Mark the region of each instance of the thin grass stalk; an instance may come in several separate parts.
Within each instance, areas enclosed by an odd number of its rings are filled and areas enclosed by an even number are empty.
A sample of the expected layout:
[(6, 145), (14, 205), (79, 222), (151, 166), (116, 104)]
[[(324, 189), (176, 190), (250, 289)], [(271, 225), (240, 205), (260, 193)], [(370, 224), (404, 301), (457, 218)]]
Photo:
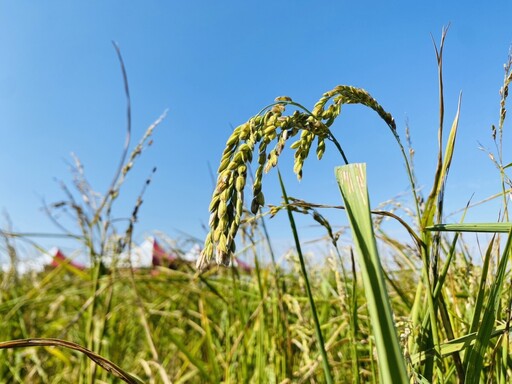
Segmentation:
[(345, 205), (352, 232), (353, 239), (356, 246), (358, 259), (361, 270), (369, 314), (376, 345), (379, 364), (379, 374), (382, 383), (408, 383), (409, 379), (407, 374), (405, 360), (400, 347), (393, 318), (392, 310), (385, 283), (372, 224), (366, 178), (366, 169), (364, 164), (351, 164), (345, 166), (337, 167), (335, 171), (336, 177)]
[[(426, 246), (412, 227), (403, 219), (399, 216), (389, 211), (377, 210), (371, 210), (371, 214), (374, 215), (391, 218), (397, 221), (408, 233), (417, 246), (419, 253)], [(301, 211), (300, 213), (312, 213), (308, 210), (313, 210), (312, 214), (313, 219), (318, 220), (315, 218), (318, 213), (314, 211), (313, 208), (336, 209), (345, 210), (345, 207), (341, 205), (330, 205), (311, 203), (292, 197), (288, 197), (292, 201), (290, 205), (291, 209), (300, 209), (308, 212)], [(325, 226), (328, 233), (328, 235), (335, 249), (337, 249), (336, 240), (333, 235), (332, 228), (328, 228), (326, 219), (323, 221), (318, 221), (320, 225)], [(285, 207), (279, 206), (271, 206), (271, 215), (275, 214), (273, 211), (277, 212)], [(408, 261), (411, 267), (414, 267), (408, 258), (406, 260)], [(338, 256), (341, 263), (341, 257), (338, 251)], [(390, 240), (386, 236), (385, 240)]]
[(325, 347), (324, 339), (322, 334), (319, 320), (313, 296), (310, 285), (306, 267), (298, 235), (298, 233), (292, 211), (289, 207), (289, 201), (280, 172), (278, 171), (279, 180), (283, 196), (284, 201), (287, 207), (288, 218), (293, 235), (300, 264), (301, 270), (305, 283), (306, 291), (314, 322), (316, 336), (321, 356), (326, 382), (330, 384), (334, 383)]
[(131, 101), (127, 74), (120, 48), (116, 42), (112, 41), (113, 46), (116, 52), (119, 62), (122, 74), (126, 101), (127, 126), (124, 146), (119, 166), (108, 190), (101, 202), (92, 221), (93, 224), (98, 222), (101, 213), (108, 202), (112, 197), (113, 192), (114, 194), (115, 187), (121, 174), (127, 156), (131, 138)]
[(468, 204), (466, 207), (453, 211), (449, 214), (445, 216), (445, 219), (453, 216), (467, 209), (473, 208), (484, 204), (497, 198), (503, 197), (504, 195), (506, 199), (512, 191), (512, 188), (509, 188), (504, 191), (496, 193), (476, 202), (471, 204)]
[(338, 287), (338, 294), (340, 298), (340, 308), (348, 314), (350, 328), (349, 337), (351, 341), (350, 346), (351, 365), (352, 371), (351, 377), (354, 384), (359, 383), (361, 379), (359, 369), (359, 356), (358, 347), (359, 343), (358, 338), (358, 317), (358, 304), (357, 295), (358, 291), (357, 286), (357, 275), (354, 254), (351, 246), (350, 251), (351, 279), (348, 275), (344, 265), (342, 256), (337, 244), (337, 240), (332, 231), (329, 224), (328, 235), (334, 248), (342, 274), (343, 284), (340, 279), (338, 270), (334, 270)]

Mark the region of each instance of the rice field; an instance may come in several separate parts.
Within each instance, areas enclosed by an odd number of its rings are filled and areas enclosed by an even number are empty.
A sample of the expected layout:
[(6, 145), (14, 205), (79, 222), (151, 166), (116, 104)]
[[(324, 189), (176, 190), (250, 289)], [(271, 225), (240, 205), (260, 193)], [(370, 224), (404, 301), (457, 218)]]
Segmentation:
[[(135, 160), (144, 152), (164, 114), (147, 131), (131, 152), (127, 144), (120, 166), (107, 193), (98, 197), (87, 181), (79, 160), (75, 158), (74, 185), (62, 187), (68, 199), (47, 207), (49, 215), (57, 221), (59, 211), (66, 210), (78, 224), (80, 235), (73, 238), (88, 254), (92, 266), (82, 272), (65, 263), (41, 272), (17, 273), (18, 243), (32, 238), (2, 230), (3, 248), (12, 266), (0, 274), (0, 383), (284, 383), (508, 383), (512, 372), (510, 353), (511, 287), (510, 259), (512, 226), (508, 218), (508, 195), (512, 187), (502, 149), (508, 87), (512, 80), (511, 57), (506, 64), (501, 96), (499, 122), (492, 132), (497, 152), (492, 155), (503, 188), (494, 197), (503, 201), (500, 223), (444, 223), (443, 194), (457, 139), (459, 110), (445, 127), (442, 73), (444, 33), (436, 50), (439, 78), (439, 146), (433, 183), (426, 191), (418, 189), (408, 133), (402, 138), (390, 113), (364, 89), (340, 85), (324, 93), (313, 107), (307, 107), (287, 96), (281, 96), (234, 130), (218, 160), (217, 180), (209, 209), (209, 231), (196, 266), (185, 262), (175, 269), (161, 267), (138, 269), (105, 265), (104, 260), (131, 250), (132, 236), (145, 190), (152, 182), (148, 177), (125, 228), (116, 226), (111, 209)], [(409, 181), (412, 200), (409, 216), (391, 209), (373, 210), (369, 201), (365, 165), (348, 163), (342, 147), (329, 127), (342, 116), (341, 106), (358, 103), (382, 118), (382, 129), (388, 129), (401, 153)], [(313, 156), (321, 159), (330, 141), (339, 153), (341, 166), (333, 173), (340, 190), (340, 207), (326, 207), (290, 198), (280, 177), (281, 206), (266, 207), (262, 174), (275, 171), (282, 151), (294, 151), (294, 172), (301, 179), (303, 163)], [(294, 218), (305, 213), (325, 230), (325, 252), (314, 259), (323, 261), (315, 264), (302, 246)], [(265, 226), (269, 215), (285, 215), (296, 243), (283, 264), (272, 248), (272, 235)], [(460, 234), (466, 232), (491, 233), (482, 262), (475, 263)], [(339, 246), (339, 234), (322, 214), (322, 209), (335, 209), (349, 221), (352, 246)], [(392, 238), (381, 225), (383, 216), (394, 221), (408, 232), (408, 241)], [(242, 256), (254, 266), (247, 272), (230, 264), (234, 256)], [(127, 77), (121, 54), (116, 47), (125, 81)]]

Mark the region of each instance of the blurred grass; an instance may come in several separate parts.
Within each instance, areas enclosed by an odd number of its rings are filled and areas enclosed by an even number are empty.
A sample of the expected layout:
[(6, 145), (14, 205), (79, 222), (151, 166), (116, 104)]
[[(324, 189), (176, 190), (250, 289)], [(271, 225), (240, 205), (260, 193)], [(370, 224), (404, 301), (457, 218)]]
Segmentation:
[[(178, 270), (160, 269), (158, 275), (141, 269), (133, 275), (127, 270), (116, 271), (114, 280), (108, 274), (99, 278), (99, 286), (104, 287), (96, 293), (101, 298), (113, 291), (108, 310), (106, 300), (97, 300), (97, 313), (105, 313), (104, 332), (93, 336), (95, 342), (101, 345), (101, 355), (147, 383), (184, 382), (188, 383), (219, 382), (297, 382), (318, 383), (325, 382), (321, 356), (303, 276), (299, 274), (300, 260), (295, 253), (288, 256), (290, 270), (276, 269), (259, 261), (259, 273), (243, 274), (234, 269), (216, 268), (206, 272), (200, 277), (190, 269)], [(308, 275), (332, 376), (334, 382), (352, 382), (352, 378), (358, 376), (361, 382), (379, 382), (379, 372), (376, 368), (375, 341), (361, 277), (343, 273), (338, 256), (326, 254), (324, 265), (308, 265)], [(84, 345), (88, 344), (86, 305), (91, 302), (91, 280), (78, 278), (63, 266), (56, 269), (17, 277), (3, 273), (0, 301), (0, 333), (2, 340), (57, 337)], [(22, 350), (0, 350), (0, 382), (71, 383), (84, 376), (81, 355), (66, 349), (29, 347)], [(463, 253), (456, 252), (446, 276), (443, 289), (454, 326), (454, 340), (441, 343), (441, 359), (448, 362), (453, 354), (471, 346), (480, 337), (468, 335), (475, 307), (473, 303), (480, 291), (480, 266), (467, 263)], [(420, 269), (388, 269), (386, 274), (389, 296), (402, 348), (406, 350), (409, 342), (415, 343), (421, 329), (412, 327), (410, 303), (414, 302)], [(505, 325), (494, 328), (489, 320), (491, 334), (486, 335), (492, 351), (508, 329)], [(482, 361), (483, 376), (492, 374), (497, 355), (488, 353)], [(406, 358), (410, 367), (420, 367), (429, 351)], [(99, 368), (95, 374), (96, 382), (119, 382), (115, 378)], [(158, 356), (157, 360), (145, 336), (146, 326)], [(507, 297), (494, 294), (495, 299), (505, 307)], [(146, 315), (147, 323), (143, 322), (137, 311), (139, 304)], [(350, 253), (342, 252), (343, 263), (350, 263)], [(498, 324), (506, 319), (498, 313)], [(453, 376), (443, 382), (457, 382)], [(280, 326), (285, 319), (286, 327)]]
[[(292, 273), (282, 273), (278, 280), (287, 290), (283, 297), (288, 327), (285, 334), (277, 325), (281, 320), (281, 310), (277, 296), (276, 280), (272, 268), (263, 267), (258, 275), (241, 275), (233, 270), (212, 272), (203, 278), (221, 294), (222, 298), (191, 272), (185, 271), (162, 270), (155, 276), (147, 272), (140, 272), (135, 275), (135, 283), (148, 318), (149, 329), (161, 362), (156, 363), (144, 337), (144, 326), (136, 314), (137, 300), (131, 286), (129, 273), (119, 273), (115, 281), (103, 276), (100, 283), (110, 284), (114, 292), (112, 302), (104, 320), (107, 331), (98, 342), (102, 344), (102, 355), (147, 382), (165, 382), (161, 377), (165, 371), (165, 378), (172, 382), (281, 382), (287, 378), (295, 382), (322, 382), (323, 372), (307, 298), (303, 291), (304, 279)], [(87, 320), (84, 316), (75, 317), (90, 298), (91, 281), (74, 279), (63, 267), (56, 276), (53, 271), (30, 276), (21, 276), (18, 284), (9, 284), (2, 292), (0, 310), (2, 340), (39, 337), (58, 337), (86, 345), (88, 341), (85, 331)], [(335, 382), (343, 382), (352, 376), (350, 316), (341, 306), (348, 298), (339, 295), (335, 268), (324, 266), (311, 270), (310, 281), (323, 332)], [(22, 352), (11, 350), (0, 350), (0, 382), (73, 382), (83, 375), (78, 354), (53, 348), (39, 349), (31, 346)], [(361, 375), (365, 380), (370, 378), (371, 351), (367, 349), (371, 332), (368, 328), (363, 299), (359, 297), (361, 317), (358, 338), (361, 342), (359, 355)], [(98, 380), (110, 382), (109, 376), (104, 372), (98, 372)], [(54, 274), (50, 284), (42, 285), (47, 274)], [(288, 340), (291, 354), (286, 352)], [(287, 372), (287, 365), (291, 366), (291, 372)], [(281, 360), (287, 355), (287, 363)]]

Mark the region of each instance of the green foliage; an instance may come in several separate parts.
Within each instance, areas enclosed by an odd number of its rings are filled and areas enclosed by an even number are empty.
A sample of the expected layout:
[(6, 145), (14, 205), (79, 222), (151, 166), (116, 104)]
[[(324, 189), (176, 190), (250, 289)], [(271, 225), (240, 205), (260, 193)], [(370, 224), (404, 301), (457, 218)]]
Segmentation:
[[(102, 349), (101, 355), (146, 382), (222, 382), (281, 382), (287, 378), (294, 382), (322, 380), (323, 371), (312, 323), (312, 315), (304, 290), (305, 279), (293, 273), (281, 272), (276, 281), (274, 268), (265, 267), (256, 275), (241, 275), (234, 269), (208, 271), (200, 280), (194, 272), (161, 269), (157, 276), (144, 271), (136, 274), (135, 284), (148, 317), (148, 327), (160, 360), (156, 362), (144, 337), (145, 327), (137, 313), (138, 299), (131, 285), (131, 278), (128, 271), (121, 272), (111, 284), (115, 294), (104, 322), (106, 330), (101, 339)], [(84, 303), (90, 302), (90, 282), (75, 279), (60, 266), (57, 273), (43, 287), (42, 283), (52, 271), (33, 276), (23, 276), (18, 284), (7, 286), (2, 295), (0, 334), (4, 340), (41, 337), (58, 337), (85, 345), (87, 318), (80, 316)], [(310, 282), (331, 365), (334, 382), (343, 382), (352, 375), (350, 332), (350, 314), (343, 309), (349, 304), (339, 272), (339, 265), (333, 258), (330, 266), (310, 268)], [(80, 365), (80, 356), (67, 350), (54, 348), (45, 349), (32, 346), (23, 350), (0, 350), (0, 382), (24, 382), (75, 382), (84, 375)], [(371, 331), (363, 316), (358, 334), (361, 377), (368, 381), (371, 377), (370, 364), (372, 353), (369, 349)], [(97, 380), (116, 382), (101, 368), (97, 373)], [(276, 283), (285, 288), (281, 308)], [(359, 311), (365, 313), (364, 300), (359, 296)], [(295, 254), (290, 262), (298, 267), (299, 261)], [(284, 314), (287, 325), (286, 329), (280, 327)]]
[(399, 343), (383, 273), (375, 235), (373, 229), (366, 178), (366, 164), (350, 164), (335, 169), (336, 176), (345, 205), (351, 228), (366, 295), (366, 300), (376, 346), (380, 370), (381, 382), (408, 383), (405, 361)]

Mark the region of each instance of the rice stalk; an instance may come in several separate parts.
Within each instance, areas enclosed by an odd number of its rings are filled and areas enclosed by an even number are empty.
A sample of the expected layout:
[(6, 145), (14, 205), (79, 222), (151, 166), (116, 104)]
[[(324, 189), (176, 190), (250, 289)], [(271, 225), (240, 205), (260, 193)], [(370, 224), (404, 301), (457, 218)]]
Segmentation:
[[(315, 332), (319, 346), (326, 382), (330, 384), (334, 382), (328, 358), (323, 335), (322, 334), (321, 327), (315, 302), (309, 281), (309, 279), (298, 235), (298, 233), (292, 211), (288, 208), (288, 217), (293, 235), (297, 252), (299, 258), (302, 276), (304, 277), (306, 291), (310, 307), (314, 322)], [(289, 204), (288, 198), (280, 172), (278, 172), (280, 184), (284, 200), (287, 205)]]

